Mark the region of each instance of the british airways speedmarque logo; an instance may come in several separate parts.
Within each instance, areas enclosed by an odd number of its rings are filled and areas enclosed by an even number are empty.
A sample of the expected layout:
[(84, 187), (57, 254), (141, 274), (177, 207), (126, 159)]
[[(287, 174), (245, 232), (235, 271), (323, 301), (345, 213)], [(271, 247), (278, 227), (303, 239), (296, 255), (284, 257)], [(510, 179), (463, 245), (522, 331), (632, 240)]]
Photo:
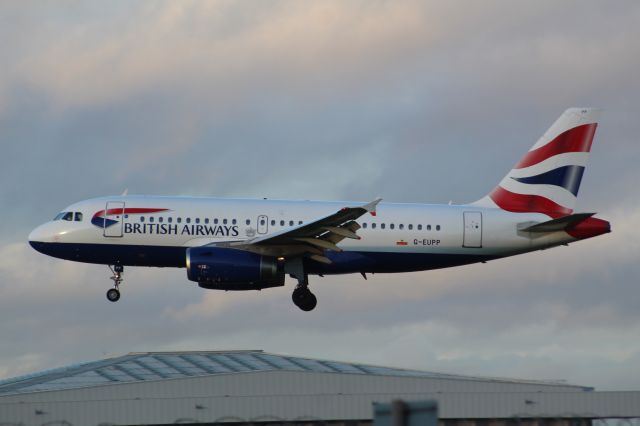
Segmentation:
[(148, 208), (113, 208), (115, 209), (102, 210), (95, 213), (91, 220), (92, 224), (100, 228), (107, 228), (120, 222), (113, 217), (120, 218), (124, 215), (149, 214), (168, 211), (168, 209)]

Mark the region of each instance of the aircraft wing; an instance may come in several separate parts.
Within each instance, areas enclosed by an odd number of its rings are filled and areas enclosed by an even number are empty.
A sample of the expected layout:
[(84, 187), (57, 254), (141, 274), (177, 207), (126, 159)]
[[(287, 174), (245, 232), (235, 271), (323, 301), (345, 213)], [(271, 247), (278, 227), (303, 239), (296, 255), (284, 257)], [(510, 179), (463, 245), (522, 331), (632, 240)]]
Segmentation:
[(271, 234), (236, 243), (229, 243), (228, 247), (245, 250), (272, 256), (284, 256), (305, 255), (317, 261), (325, 263), (332, 263), (329, 259), (324, 256), (324, 250), (342, 251), (336, 244), (346, 238), (361, 239), (356, 233), (361, 227), (355, 220), (367, 213), (375, 214), (377, 204), (381, 201), (381, 197), (371, 202), (360, 206), (345, 207), (330, 215), (301, 225)]

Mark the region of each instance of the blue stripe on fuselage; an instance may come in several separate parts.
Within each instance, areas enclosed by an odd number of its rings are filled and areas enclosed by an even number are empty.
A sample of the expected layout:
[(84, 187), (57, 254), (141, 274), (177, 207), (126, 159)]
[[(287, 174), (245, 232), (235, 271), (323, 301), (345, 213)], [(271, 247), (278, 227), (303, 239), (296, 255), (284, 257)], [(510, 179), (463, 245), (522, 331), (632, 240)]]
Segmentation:
[[(358, 272), (375, 272), (379, 273), (406, 272), (444, 268), (495, 259), (500, 256), (461, 254), (407, 253), (387, 252), (367, 252), (346, 251), (338, 253), (326, 251), (325, 255), (331, 259), (333, 263), (329, 265), (305, 259), (305, 270), (311, 274), (342, 274)], [(130, 266), (179, 267), (185, 267), (187, 247), (131, 245), (63, 243), (49, 243), (30, 241), (31, 247), (44, 254), (63, 259), (89, 263)]]

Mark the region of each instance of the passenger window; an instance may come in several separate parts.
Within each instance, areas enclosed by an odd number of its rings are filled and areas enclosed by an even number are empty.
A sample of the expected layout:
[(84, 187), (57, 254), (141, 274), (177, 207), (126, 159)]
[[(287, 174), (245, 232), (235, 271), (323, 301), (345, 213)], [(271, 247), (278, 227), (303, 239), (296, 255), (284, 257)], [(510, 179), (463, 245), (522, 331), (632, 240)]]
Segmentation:
[(186, 223), (189, 224), (191, 223), (191, 218), (187, 217), (189, 218), (186, 218)]
[(150, 223), (153, 223), (154, 221), (154, 217), (150, 217), (149, 220)]
[(140, 216), (140, 222), (144, 222), (145, 219), (144, 216)]
[(75, 214), (75, 218), (74, 220), (78, 222), (81, 222), (83, 218), (83, 216), (81, 212), (76, 212)]
[(404, 225), (402, 224), (400, 224), (399, 227), (400, 230), (403, 230), (404, 229)]
[(289, 225), (289, 226), (293, 226), (294, 225), (294, 221), (292, 220), (290, 220)]
[(219, 220), (218, 222), (218, 218), (214, 218), (214, 224), (218, 224)]
[(303, 221), (299, 221), (298, 224), (301, 225), (303, 224)]
[(376, 223), (372, 223), (371, 226), (372, 229), (375, 229), (376, 227)]
[(380, 227), (381, 229), (385, 229), (385, 225), (386, 227), (385, 223), (381, 223)]
[(271, 225), (274, 226), (275, 226), (276, 221), (275, 220), (271, 220)]
[(285, 221), (283, 220), (280, 221), (280, 226), (284, 226), (285, 225)]
[(263, 219), (261, 219), (260, 224), (262, 226), (266, 225), (265, 224), (265, 220)]
[(232, 225), (236, 225), (237, 224), (237, 220), (235, 219), (236, 218), (232, 219)]
[(409, 224), (408, 227), (409, 230), (412, 230), (413, 229), (413, 225), (411, 224)]
[(436, 225), (436, 231), (440, 231), (441, 228), (440, 225)]
[(367, 229), (367, 223), (363, 223), (363, 229)]
[(429, 231), (431, 230), (431, 225), (430, 224), (428, 225), (427, 226), (426, 228), (428, 232)]
[(394, 229), (395, 225), (394, 224), (390, 224), (390, 229)]
[(248, 219), (246, 219), (246, 225), (250, 225), (251, 221)]
[(205, 224), (209, 224), (210, 221), (209, 218), (205, 218), (204, 222)]
[(167, 221), (169, 222), (167, 223), (172, 223), (172, 217), (168, 217)]
[(182, 221), (181, 217), (178, 217), (177, 219), (177, 223), (181, 223)]
[(163, 223), (163, 217), (159, 217), (158, 220), (159, 223)]
[(225, 224), (226, 226), (227, 222), (227, 219), (225, 219), (227, 218), (223, 219), (223, 224)]
[(418, 224), (417, 227), (418, 230), (422, 230), (422, 224)]
[(195, 221), (196, 224), (199, 224), (200, 222), (200, 218), (196, 218)]

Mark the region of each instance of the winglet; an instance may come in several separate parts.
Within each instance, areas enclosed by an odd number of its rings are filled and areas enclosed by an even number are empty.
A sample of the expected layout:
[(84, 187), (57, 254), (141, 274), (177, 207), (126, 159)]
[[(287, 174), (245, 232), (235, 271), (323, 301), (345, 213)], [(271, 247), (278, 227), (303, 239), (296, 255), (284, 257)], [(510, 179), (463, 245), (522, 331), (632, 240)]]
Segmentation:
[(379, 197), (374, 200), (373, 201), (362, 206), (367, 212), (371, 213), (372, 216), (376, 216), (376, 209), (379, 202), (383, 200)]

